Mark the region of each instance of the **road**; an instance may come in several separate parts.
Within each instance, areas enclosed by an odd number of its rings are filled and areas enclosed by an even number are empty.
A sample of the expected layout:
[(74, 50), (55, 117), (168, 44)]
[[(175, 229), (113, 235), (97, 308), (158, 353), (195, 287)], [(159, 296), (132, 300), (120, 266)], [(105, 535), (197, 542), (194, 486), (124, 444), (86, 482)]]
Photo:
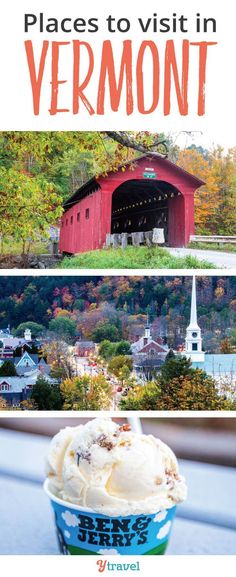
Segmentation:
[(189, 255), (195, 257), (200, 260), (204, 260), (215, 265), (218, 268), (224, 268), (228, 269), (235, 268), (236, 270), (236, 253), (225, 252), (221, 251), (206, 250), (186, 248), (168, 248), (168, 252), (172, 255), (178, 257), (185, 257)]

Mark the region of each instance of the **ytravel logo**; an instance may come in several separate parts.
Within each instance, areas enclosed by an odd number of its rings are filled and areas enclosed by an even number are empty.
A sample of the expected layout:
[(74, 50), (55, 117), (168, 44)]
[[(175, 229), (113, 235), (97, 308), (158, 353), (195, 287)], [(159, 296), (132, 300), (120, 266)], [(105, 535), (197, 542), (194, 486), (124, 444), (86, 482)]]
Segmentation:
[(137, 561), (134, 563), (113, 563), (109, 561), (100, 559), (95, 563), (98, 567), (98, 572), (102, 573), (106, 571), (140, 571), (140, 563), (141, 562)]

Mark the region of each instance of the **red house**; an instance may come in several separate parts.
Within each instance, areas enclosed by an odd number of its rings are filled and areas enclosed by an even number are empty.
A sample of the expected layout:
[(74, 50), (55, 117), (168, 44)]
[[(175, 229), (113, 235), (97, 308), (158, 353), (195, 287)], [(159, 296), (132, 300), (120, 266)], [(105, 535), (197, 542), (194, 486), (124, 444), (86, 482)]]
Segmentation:
[(64, 214), (61, 220), (60, 239), (60, 252), (73, 254), (101, 248), (106, 244), (106, 235), (113, 233), (149, 231), (155, 228), (163, 228), (164, 230), (166, 244), (173, 247), (184, 247), (189, 241), (190, 234), (194, 234), (194, 192), (205, 183), (165, 158), (154, 156), (150, 153), (142, 156), (135, 160), (134, 170), (130, 170), (128, 165), (122, 165), (117, 172), (109, 172), (107, 176), (94, 177), (80, 187), (64, 204)]

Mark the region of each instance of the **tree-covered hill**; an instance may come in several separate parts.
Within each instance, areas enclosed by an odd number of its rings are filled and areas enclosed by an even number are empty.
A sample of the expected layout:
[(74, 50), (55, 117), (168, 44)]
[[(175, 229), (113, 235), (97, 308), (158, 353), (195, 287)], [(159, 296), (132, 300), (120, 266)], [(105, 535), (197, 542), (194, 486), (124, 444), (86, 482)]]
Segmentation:
[[(31, 277), (0, 277), (0, 330), (9, 324), (15, 331), (22, 322), (31, 321), (44, 325), (45, 329), (55, 330), (54, 320), (57, 319), (56, 329), (63, 331), (63, 323), (57, 321), (63, 317), (72, 321), (76, 334), (82, 338), (100, 340), (116, 335), (113, 340), (125, 339), (133, 340), (141, 334), (145, 325), (147, 312), (152, 324), (152, 333), (155, 338), (160, 334), (169, 345), (175, 347), (182, 344), (190, 313), (191, 285), (191, 277), (116, 277), (87, 277), (69, 276)], [(236, 342), (236, 277), (205, 277), (197, 277), (198, 320), (203, 332), (205, 350), (221, 350), (222, 342), (230, 339), (230, 344)]]

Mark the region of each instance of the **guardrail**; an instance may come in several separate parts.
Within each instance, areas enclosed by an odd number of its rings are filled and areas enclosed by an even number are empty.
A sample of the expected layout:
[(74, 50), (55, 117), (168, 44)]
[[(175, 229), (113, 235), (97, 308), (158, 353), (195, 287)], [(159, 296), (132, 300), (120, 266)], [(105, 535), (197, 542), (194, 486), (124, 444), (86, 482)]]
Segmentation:
[(226, 244), (236, 244), (236, 236), (224, 236), (216, 235), (212, 236), (202, 235), (190, 235), (190, 242), (200, 242), (198, 243), (205, 242), (209, 243)]

